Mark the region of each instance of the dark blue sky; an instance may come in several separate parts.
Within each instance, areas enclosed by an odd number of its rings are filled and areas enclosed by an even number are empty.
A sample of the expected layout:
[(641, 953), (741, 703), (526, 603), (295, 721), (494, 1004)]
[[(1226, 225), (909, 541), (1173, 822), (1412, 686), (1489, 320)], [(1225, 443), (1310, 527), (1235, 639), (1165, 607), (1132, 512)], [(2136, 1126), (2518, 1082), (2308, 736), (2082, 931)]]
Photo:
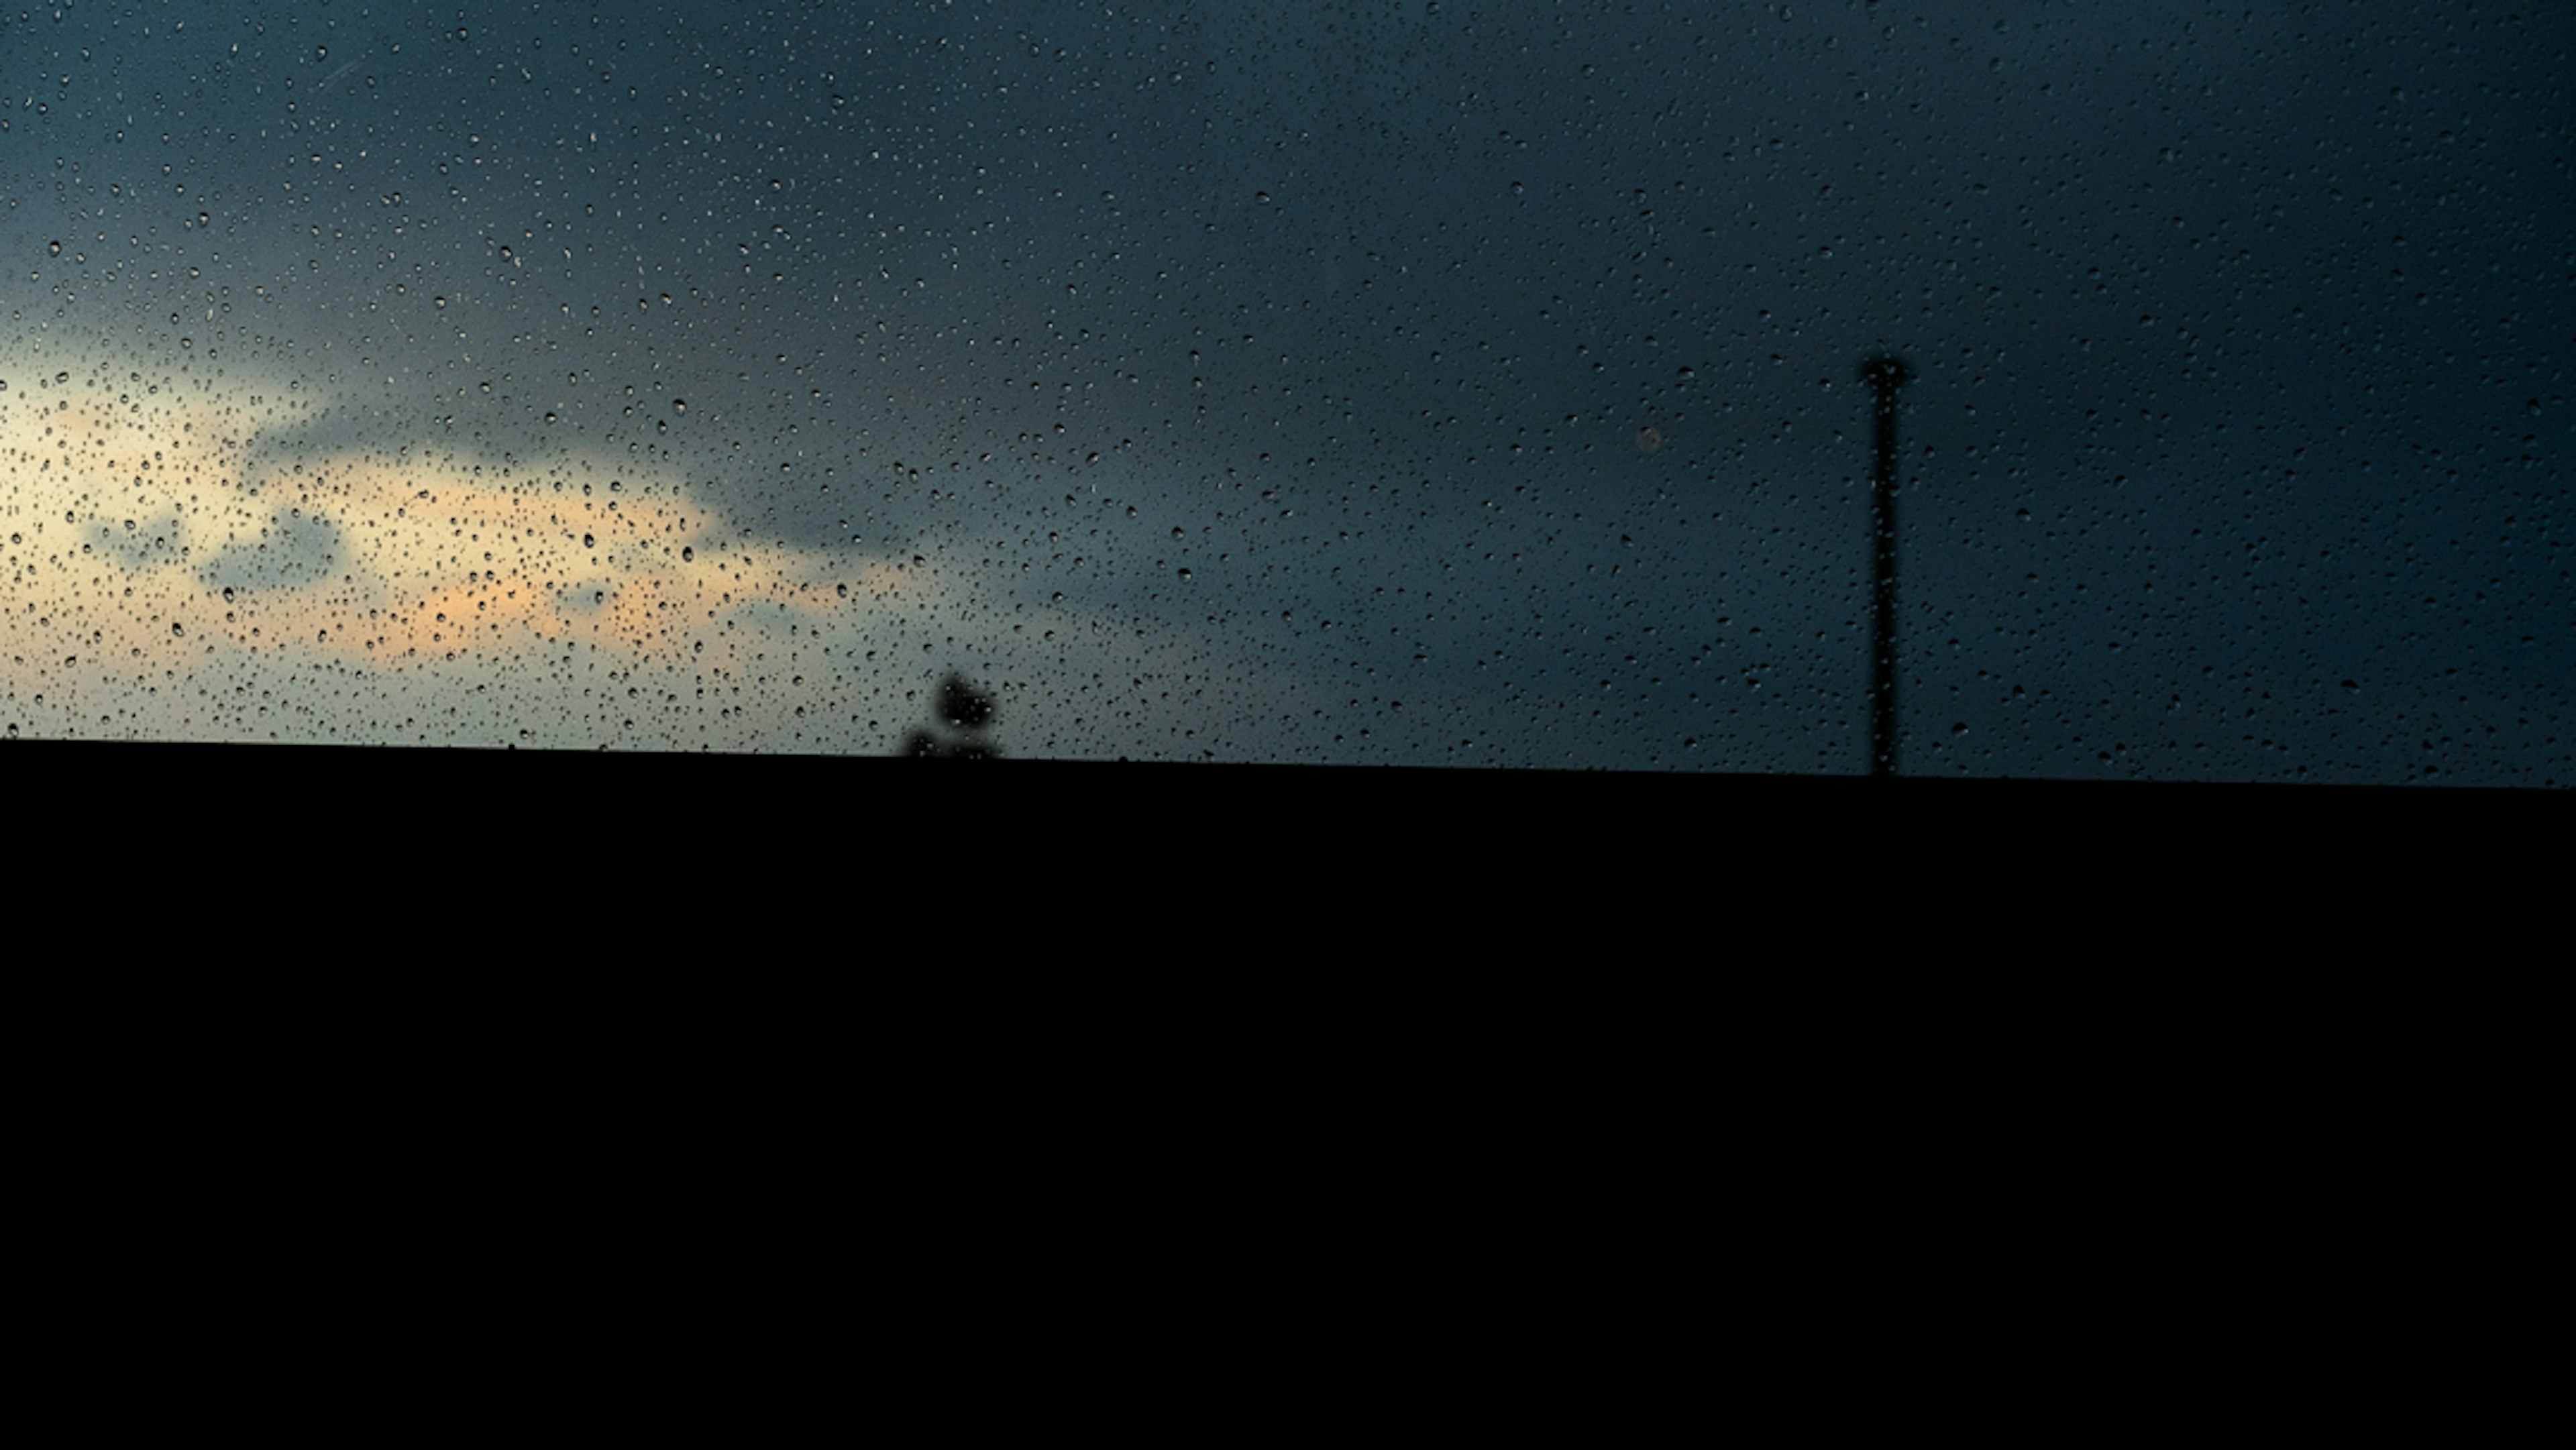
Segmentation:
[[(1904, 4), (1244, 5), (335, 4), (244, 18), (217, 6), (139, 3), (0, 18), (0, 295), (20, 352), (0, 357), (0, 485), (21, 508), (118, 535), (110, 452), (40, 470), (45, 410), (152, 378), (243, 417), (231, 538), (171, 503), (173, 563), (150, 576), (171, 622), (342, 572), (352, 621), (423, 609), (420, 577), (371, 554), (359, 501), (271, 520), (257, 480), (387, 458), (460, 490), (602, 470), (678, 509), (664, 531), (793, 589), (905, 578), (813, 623), (803, 665), (740, 652), (714, 685), (704, 639), (657, 633), (620, 667), (660, 680), (660, 724), (627, 720), (562, 614), (421, 676), (372, 655), (190, 654), (287, 702), (319, 672), (335, 682), (294, 718), (335, 738), (482, 738), (534, 714), (557, 742), (880, 751), (921, 716), (918, 691), (955, 668), (1002, 693), (1004, 747), (1024, 754), (1836, 772), (1863, 768), (1870, 412), (1852, 368), (1879, 348), (1906, 355), (1901, 613), (1907, 769), (1948, 774), (2565, 784), (2576, 660), (2566, 467), (2576, 274), (2569, 13), (2561, 6)], [(276, 725), (181, 683), (175, 659), (153, 688), (78, 671), (12, 679), (6, 705), (35, 733), (257, 734)], [(628, 553), (575, 581), (523, 566), (565, 612), (685, 588), (729, 631), (740, 591)], [(24, 582), (9, 642), (48, 659), (71, 611)]]

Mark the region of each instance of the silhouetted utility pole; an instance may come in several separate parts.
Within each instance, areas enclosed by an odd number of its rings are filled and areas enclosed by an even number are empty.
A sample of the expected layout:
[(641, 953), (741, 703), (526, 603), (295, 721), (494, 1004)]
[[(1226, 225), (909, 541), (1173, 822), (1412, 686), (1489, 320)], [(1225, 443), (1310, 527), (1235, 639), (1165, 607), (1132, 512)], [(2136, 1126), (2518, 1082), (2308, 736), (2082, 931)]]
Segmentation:
[(1896, 391), (1911, 375), (1906, 363), (1893, 355), (1867, 358), (1860, 370), (1861, 380), (1871, 385), (1874, 394), (1875, 472), (1873, 495), (1874, 552), (1871, 699), (1871, 775), (1897, 774), (1896, 561), (1895, 495), (1897, 466)]

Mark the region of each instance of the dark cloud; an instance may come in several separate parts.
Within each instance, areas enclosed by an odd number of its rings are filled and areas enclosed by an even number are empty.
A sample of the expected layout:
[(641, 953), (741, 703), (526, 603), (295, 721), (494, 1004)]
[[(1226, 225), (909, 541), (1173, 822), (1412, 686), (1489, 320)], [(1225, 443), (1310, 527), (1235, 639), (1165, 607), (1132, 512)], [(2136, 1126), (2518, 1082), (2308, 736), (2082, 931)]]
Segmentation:
[(262, 531), (262, 537), (224, 540), (203, 565), (199, 575), (209, 588), (241, 592), (297, 589), (325, 580), (344, 559), (344, 547), (338, 526), (323, 517), (289, 517)]
[(118, 313), (211, 357), (301, 377), (335, 408), (259, 446), (262, 465), (394, 440), (520, 459), (572, 448), (677, 474), (736, 531), (809, 549), (915, 546), (973, 564), (995, 617), (1064, 604), (1210, 638), (1323, 679), (1382, 736), (1451, 749), (1367, 699), (1441, 695), (1547, 758), (1799, 770), (1858, 768), (1868, 411), (1852, 362), (1882, 348), (1905, 353), (1904, 676), (1925, 759), (1978, 772), (2408, 776), (2395, 719), (2501, 700), (2482, 779), (2565, 778), (2574, 586), (2563, 562), (2569, 301), (2555, 242), (2571, 219), (2562, 74), (2576, 24), (2556, 8), (2480, 8), (2428, 27), (2414, 7), (2043, 7), (1901, 5), (1043, 9), (489, 6), (213, 21), (172, 8), (8, 20), (12, 152), (49, 158), (0, 208), (18, 326)]

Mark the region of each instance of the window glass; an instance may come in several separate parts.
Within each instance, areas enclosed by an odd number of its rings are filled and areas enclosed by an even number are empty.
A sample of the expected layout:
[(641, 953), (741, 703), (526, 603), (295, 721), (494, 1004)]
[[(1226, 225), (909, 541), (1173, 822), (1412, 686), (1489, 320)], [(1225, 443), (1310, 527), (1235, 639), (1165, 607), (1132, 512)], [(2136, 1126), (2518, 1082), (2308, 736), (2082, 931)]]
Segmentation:
[(256, 8), (131, 0), (17, 8), (0, 25), (0, 728), (25, 736), (1855, 773), (1872, 759), (1878, 397), (1861, 364), (1892, 355), (1892, 755), (1904, 773), (2565, 784), (2576, 602), (2568, 557), (2572, 11), (2560, 4), (1565, 3), (316, 3)]

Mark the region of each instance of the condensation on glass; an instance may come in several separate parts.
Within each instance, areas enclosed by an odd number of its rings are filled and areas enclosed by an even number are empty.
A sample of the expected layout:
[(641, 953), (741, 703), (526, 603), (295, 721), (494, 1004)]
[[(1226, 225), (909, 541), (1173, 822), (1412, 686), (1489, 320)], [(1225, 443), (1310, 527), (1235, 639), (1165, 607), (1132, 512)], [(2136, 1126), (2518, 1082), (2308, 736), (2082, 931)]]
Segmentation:
[(2567, 556), (2571, 12), (2559, 7), (1888, 4), (575, 6), (343, 4), (237, 12), (147, 0), (11, 12), (0, 32), (0, 728), (15, 736), (1847, 773), (1868, 768), (1874, 611), (1873, 400), (1860, 360), (1905, 358), (1892, 472), (1894, 725), (1907, 774), (2566, 784), (2576, 593)]

